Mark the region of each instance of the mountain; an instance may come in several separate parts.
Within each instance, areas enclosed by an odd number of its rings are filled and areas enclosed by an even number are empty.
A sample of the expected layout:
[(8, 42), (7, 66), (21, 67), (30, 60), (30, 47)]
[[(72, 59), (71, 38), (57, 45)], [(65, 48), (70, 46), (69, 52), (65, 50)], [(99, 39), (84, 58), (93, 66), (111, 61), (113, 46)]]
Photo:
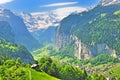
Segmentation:
[(106, 6), (114, 4), (119, 4), (120, 2), (120, 0), (101, 0), (100, 5), (105, 6)]
[(66, 17), (71, 14), (81, 12), (85, 10), (86, 10), (86, 8), (76, 7), (65, 7), (67, 8), (62, 8), (46, 12), (37, 12), (29, 14), (30, 13), (24, 13), (24, 12), (19, 15), (24, 19), (24, 22), (27, 26), (29, 31), (32, 32), (42, 29), (45, 29), (49, 27), (53, 27), (54, 25), (54, 27), (58, 26), (58, 25), (62, 19)]
[(43, 44), (49, 43), (47, 44), (52, 43), (54, 43), (55, 38), (54, 36), (56, 35), (55, 30), (56, 28), (59, 24), (62, 19), (71, 14), (77, 14), (79, 12), (86, 10), (86, 9), (78, 7), (73, 7), (75, 8), (71, 7), (66, 7), (68, 8), (64, 8), (53, 10), (54, 11), (44, 12), (40, 12), (28, 14), (29, 13), (24, 13), (24, 12), (19, 15), (23, 18), (25, 24), (27, 25), (27, 29), (30, 31), (34, 38), (35, 37), (41, 44), (45, 45)]
[(24, 20), (24, 22), (27, 26), (27, 28), (30, 32), (33, 37), (35, 37), (35, 39), (39, 41), (40, 44), (44, 45), (52, 43), (56, 42), (55, 41), (55, 34), (56, 26), (59, 24), (60, 20), (56, 18), (56, 15), (51, 13), (46, 13), (48, 12), (44, 13), (40, 13), (39, 15), (33, 15), (26, 13), (21, 13), (20, 15)]
[(32, 32), (37, 31), (41, 29), (46, 29), (51, 26), (55, 26), (54, 27), (58, 25), (60, 21), (57, 17), (56, 14), (55, 14), (48, 12), (42, 12), (38, 14), (21, 13), (20, 15), (23, 19), (25, 24), (26, 24), (29, 31)]
[[(97, 6), (90, 10), (82, 12), (83, 13), (69, 15), (69, 16), (65, 18), (60, 22), (60, 26), (57, 29), (56, 40), (56, 44), (57, 48), (61, 50), (63, 48), (71, 44), (74, 46), (74, 55), (80, 59), (87, 59), (93, 57), (91, 56), (96, 56), (100, 54), (108, 54), (112, 56), (114, 55), (114, 57), (119, 57), (120, 51), (119, 49), (120, 45), (120, 28), (119, 24), (120, 18), (120, 5), (118, 0), (112, 0), (112, 3), (110, 4), (108, 3), (111, 3), (107, 1), (109, 0), (103, 0), (102, 3), (98, 4)], [(110, 5), (104, 6), (107, 4), (109, 4)], [(104, 5), (99, 5), (102, 4), (105, 3)], [(69, 54), (69, 52), (65, 53), (68, 54)], [(117, 56), (116, 55), (117, 53)]]
[(0, 21), (4, 21), (8, 22), (12, 29), (15, 35), (14, 34), (15, 38), (15, 43), (22, 45), (23, 45), (29, 49), (30, 51), (34, 49), (39, 47), (40, 46), (37, 40), (34, 39), (28, 31), (26, 26), (23, 21), (23, 19), (22, 19), (18, 16), (14, 14), (14, 13), (7, 9), (5, 9), (1, 7), (0, 8)]
[(55, 42), (55, 37), (56, 31), (56, 27), (49, 27), (46, 29), (41, 29), (30, 33), (36, 38), (37, 41), (38, 39), (39, 43), (45, 45), (50, 44), (54, 44)]
[(33, 64), (34, 62), (34, 60), (32, 56), (26, 48), (22, 46), (15, 44), (15, 35), (9, 23), (5, 21), (0, 21), (0, 64), (1, 62), (1, 61), (14, 58), (15, 59), (19, 58), (25, 63), (29, 63)]
[(29, 63), (33, 64), (34, 62), (33, 56), (32, 56), (26, 48), (22, 46), (19, 46), (15, 44), (9, 42), (3, 41), (5, 40), (0, 39), (0, 58), (1, 60), (0, 61), (14, 58), (15, 59), (19, 58), (25, 63)]
[(30, 32), (33, 37), (35, 37), (35, 39), (39, 41), (39, 43), (43, 45), (47, 44), (54, 43), (55, 39), (55, 34), (56, 26), (59, 24), (60, 20), (56, 18), (56, 15), (52, 13), (46, 12), (45, 13), (41, 13), (37, 15), (34, 15), (26, 13), (22, 13), (19, 15), (23, 18), (24, 22), (27, 26), (27, 28)]
[(14, 43), (15, 41), (15, 36), (13, 31), (9, 23), (4, 21), (0, 21), (0, 39), (3, 39), (9, 42), (10, 42)]

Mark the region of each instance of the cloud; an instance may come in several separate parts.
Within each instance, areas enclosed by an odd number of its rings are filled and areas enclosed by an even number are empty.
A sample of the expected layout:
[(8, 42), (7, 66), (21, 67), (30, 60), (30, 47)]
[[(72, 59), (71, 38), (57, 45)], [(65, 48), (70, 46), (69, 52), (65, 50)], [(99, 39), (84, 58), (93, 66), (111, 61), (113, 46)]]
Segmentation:
[(88, 9), (82, 7), (76, 6), (73, 7), (68, 7), (58, 8), (54, 10), (43, 12), (34, 12), (30, 14), (35, 15), (47, 15), (52, 13), (57, 16), (55, 17), (60, 20), (61, 20), (65, 17), (66, 17), (72, 13), (76, 12), (79, 13)]
[(32, 15), (37, 18), (36, 19), (39, 19), (37, 17), (39, 16), (40, 18), (40, 20), (35, 20), (38, 21), (36, 26), (35, 24), (34, 27), (30, 28), (30, 32), (32, 30), (38, 30), (43, 28), (47, 28), (51, 26), (58, 26), (60, 21), (64, 18), (71, 14), (72, 13), (77, 13), (75, 12), (79, 13), (88, 9), (82, 7), (77, 6), (71, 7), (57, 8), (57, 9), (44, 12), (34, 12), (30, 14)]
[(59, 8), (55, 10), (51, 11), (54, 13), (58, 16), (59, 19), (62, 19), (67, 16), (71, 14), (72, 13), (77, 12), (75, 13), (79, 13), (86, 10), (86, 8), (81, 7), (77, 6), (75, 7), (69, 7)]
[(5, 4), (13, 1), (14, 0), (0, 0), (0, 4)]
[(57, 3), (49, 4), (41, 6), (42, 7), (56, 7), (60, 6), (73, 5), (79, 3), (77, 2), (63, 2), (61, 3)]

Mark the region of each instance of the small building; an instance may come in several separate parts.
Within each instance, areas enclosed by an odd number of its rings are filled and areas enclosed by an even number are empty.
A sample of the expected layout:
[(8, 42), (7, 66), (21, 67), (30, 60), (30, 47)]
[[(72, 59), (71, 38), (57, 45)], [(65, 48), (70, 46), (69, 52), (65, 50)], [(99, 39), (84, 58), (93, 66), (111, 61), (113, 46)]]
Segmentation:
[(39, 67), (38, 62), (35, 62), (35, 63), (31, 65), (31, 68), (35, 69), (36, 71), (40, 71)]

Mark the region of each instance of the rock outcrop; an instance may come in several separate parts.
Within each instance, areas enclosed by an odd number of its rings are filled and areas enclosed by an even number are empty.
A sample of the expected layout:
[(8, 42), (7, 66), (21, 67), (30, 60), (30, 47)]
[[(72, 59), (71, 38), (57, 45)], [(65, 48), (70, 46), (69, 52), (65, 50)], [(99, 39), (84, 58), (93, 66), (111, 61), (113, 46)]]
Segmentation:
[(63, 33), (62, 34), (58, 33), (56, 35), (56, 43), (55, 41), (56, 46), (59, 50), (70, 44), (74, 45), (74, 54), (73, 52), (74, 56), (75, 56), (79, 59), (88, 59), (92, 57), (91, 52), (89, 49), (90, 48), (86, 48), (88, 47), (80, 41), (76, 36), (72, 35), (67, 35)]
[(120, 18), (120, 13), (119, 8), (120, 10), (119, 0), (102, 0), (102, 3), (99, 4), (95, 7), (87, 11), (82, 12), (82, 13), (70, 15), (62, 20), (59, 27), (57, 28), (56, 39), (56, 45), (58, 48), (59, 49), (63, 48), (68, 45), (70, 44), (74, 45), (74, 52), (73, 54), (79, 59), (87, 59), (93, 56), (93, 57), (98, 55), (101, 54), (109, 54), (114, 57), (116, 57), (120, 55), (120, 48), (119, 50), (120, 42), (120, 28), (119, 24)]
[(75, 36), (73, 36), (74, 44), (74, 52), (76, 53), (74, 53), (77, 58), (80, 59), (88, 59), (92, 57), (91, 52), (89, 49), (90, 48), (86, 48), (88, 47), (80, 41), (82, 40), (80, 40)]
[(70, 44), (74, 45), (74, 54), (73, 52), (74, 56), (75, 56), (79, 59), (88, 59), (96, 56), (100, 54), (109, 54), (114, 57), (116, 58), (117, 56), (115, 50), (109, 48), (107, 44), (103, 43), (97, 44), (95, 44), (91, 46), (89, 46), (81, 42), (82, 41), (78, 39), (77, 36), (73, 35), (67, 35), (69, 34), (66, 35), (65, 33), (61, 33), (57, 32), (56, 37), (56, 43), (55, 41), (56, 46), (59, 50)]

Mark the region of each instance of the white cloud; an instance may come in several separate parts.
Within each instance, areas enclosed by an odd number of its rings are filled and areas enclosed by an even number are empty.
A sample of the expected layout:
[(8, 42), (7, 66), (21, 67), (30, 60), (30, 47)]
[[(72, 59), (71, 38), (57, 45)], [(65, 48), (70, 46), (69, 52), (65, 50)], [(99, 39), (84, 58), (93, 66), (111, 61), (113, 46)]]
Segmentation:
[(5, 4), (13, 1), (14, 0), (0, 0), (0, 4)]
[(49, 4), (41, 6), (42, 7), (52, 7), (63, 6), (76, 4), (79, 2), (63, 2), (61, 3), (57, 3)]
[(60, 20), (72, 13), (76, 12), (79, 13), (86, 10), (86, 8), (75, 6), (77, 7), (69, 7), (59, 8), (55, 10), (52, 11), (57, 15)]
[(87, 9), (82, 7), (76, 6), (72, 7), (68, 7), (58, 8), (54, 10), (43, 12), (34, 12), (30, 14), (34, 15), (38, 15), (51, 13), (55, 14), (59, 16), (64, 16), (68, 15), (73, 12), (78, 12), (79, 13), (86, 10)]
[(46, 14), (52, 13), (56, 15), (58, 16), (56, 18), (60, 20), (61, 20), (65, 17), (71, 14), (72, 13), (76, 12), (79, 13), (88, 9), (82, 7), (76, 6), (75, 7), (71, 7), (57, 8), (57, 9), (46, 12), (34, 12), (30, 14), (35, 15), (48, 15)]

